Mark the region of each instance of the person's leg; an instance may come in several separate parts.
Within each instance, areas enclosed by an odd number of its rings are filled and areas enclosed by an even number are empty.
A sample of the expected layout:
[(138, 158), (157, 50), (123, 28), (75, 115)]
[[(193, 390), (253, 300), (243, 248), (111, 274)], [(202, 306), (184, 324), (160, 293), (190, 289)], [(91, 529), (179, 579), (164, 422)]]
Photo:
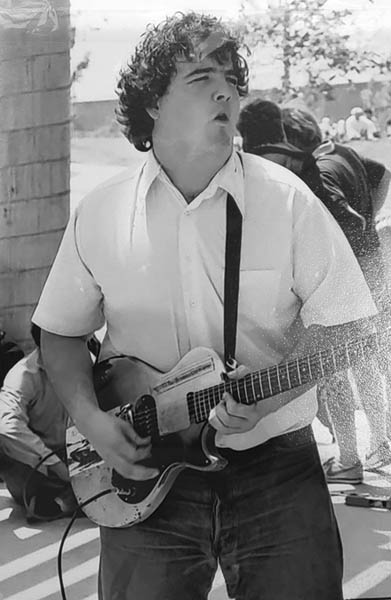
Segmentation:
[(359, 368), (353, 371), (360, 399), (369, 425), (370, 433), (370, 453), (377, 451), (387, 440), (387, 431), (386, 414), (387, 408), (386, 387), (385, 378), (381, 372), (376, 358), (369, 360)]
[(65, 513), (60, 505), (56, 502), (55, 498), (65, 493), (73, 495), (70, 484), (68, 484), (56, 477), (48, 477), (38, 471), (27, 465), (2, 454), (0, 458), (0, 475), (12, 497), (19, 505), (24, 506), (25, 500), (28, 507), (27, 516), (30, 519), (38, 518), (43, 520), (61, 516)]
[(100, 600), (206, 600), (212, 585), (217, 563), (212, 547), (213, 509), (213, 496), (204, 476), (192, 471), (188, 470), (179, 476), (171, 491), (158, 509), (145, 521), (129, 528), (119, 529), (101, 528), (101, 549), (98, 592)]
[(334, 428), (330, 412), (328, 407), (327, 398), (327, 385), (323, 380), (318, 383), (317, 388), (317, 396), (318, 406), (317, 417), (319, 421), (330, 433), (334, 443), (335, 439), (334, 432)]
[(325, 392), (328, 407), (334, 427), (335, 436), (340, 452), (339, 461), (345, 468), (359, 463), (360, 459), (358, 454), (356, 430), (355, 415), (355, 400), (351, 384), (349, 380), (347, 371), (343, 371), (332, 376), (325, 380)]
[[(386, 346), (384, 355), (381, 353), (371, 359), (359, 369), (354, 371), (356, 383), (362, 404), (370, 429), (370, 449), (368, 459), (366, 463), (367, 467), (374, 467), (391, 462), (391, 445), (389, 441), (387, 427), (388, 414), (390, 410), (389, 401), (386, 395), (389, 391), (390, 369)], [(390, 318), (390, 297), (385, 278), (383, 259), (379, 250), (365, 256), (358, 258), (372, 295), (380, 314), (377, 320), (377, 328), (381, 335), (383, 327), (388, 327)]]
[(287, 435), (260, 448), (258, 458), (230, 467), (217, 476), (226, 478), (219, 489), (221, 530), (219, 544), (221, 568), (226, 579), (230, 597), (239, 600), (275, 600), (280, 599), (299, 600), (342, 600), (342, 551), (339, 534), (327, 486), (315, 442), (304, 442)]

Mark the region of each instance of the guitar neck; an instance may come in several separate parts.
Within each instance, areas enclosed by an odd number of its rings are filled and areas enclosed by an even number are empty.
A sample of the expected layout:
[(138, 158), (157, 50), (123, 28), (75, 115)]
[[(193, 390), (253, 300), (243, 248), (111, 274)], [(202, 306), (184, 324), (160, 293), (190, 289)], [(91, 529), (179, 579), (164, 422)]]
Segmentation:
[(322, 378), (355, 365), (361, 360), (365, 360), (380, 349), (378, 332), (364, 338), (355, 340), (322, 350), (308, 356), (302, 357), (248, 374), (244, 377), (236, 380), (229, 380), (215, 386), (187, 394), (187, 399), (189, 414), (192, 422), (201, 423), (208, 420), (210, 411), (220, 402), (224, 392), (228, 392), (240, 403), (250, 405), (279, 394), (310, 383), (314, 383)]

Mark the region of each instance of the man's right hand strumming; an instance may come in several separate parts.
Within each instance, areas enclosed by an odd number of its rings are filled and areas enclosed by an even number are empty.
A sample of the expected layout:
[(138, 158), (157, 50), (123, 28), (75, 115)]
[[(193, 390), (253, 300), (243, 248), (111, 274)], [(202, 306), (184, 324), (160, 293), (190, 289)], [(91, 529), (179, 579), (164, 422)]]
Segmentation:
[(157, 476), (159, 472), (158, 470), (144, 466), (137, 463), (150, 457), (151, 451), (151, 441), (149, 437), (145, 438), (140, 437), (135, 431), (132, 425), (128, 422), (97, 409), (90, 416), (87, 423), (80, 424), (80, 429), (99, 455), (108, 465), (114, 469), (124, 477), (139, 480), (149, 479)]

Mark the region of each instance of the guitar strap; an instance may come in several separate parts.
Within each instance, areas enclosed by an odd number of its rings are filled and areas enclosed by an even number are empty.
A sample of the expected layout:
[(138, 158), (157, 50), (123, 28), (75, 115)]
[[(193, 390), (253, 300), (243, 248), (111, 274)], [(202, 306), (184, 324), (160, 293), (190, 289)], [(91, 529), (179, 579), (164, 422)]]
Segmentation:
[(226, 214), (226, 235), (225, 258), (224, 299), (224, 363), (227, 370), (232, 370), (235, 363), (235, 355), (236, 339), (238, 307), (239, 285), (242, 230), (242, 216), (237, 204), (229, 193), (227, 197)]

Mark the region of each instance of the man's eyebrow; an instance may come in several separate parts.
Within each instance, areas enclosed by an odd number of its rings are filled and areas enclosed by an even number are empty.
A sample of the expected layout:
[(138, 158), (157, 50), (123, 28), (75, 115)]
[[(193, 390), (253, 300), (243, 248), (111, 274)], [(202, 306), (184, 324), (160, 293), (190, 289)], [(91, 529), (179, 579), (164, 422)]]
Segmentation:
[[(192, 71), (186, 75), (185, 75), (184, 79), (188, 79), (196, 75), (212, 73), (217, 71), (217, 67), (204, 67), (202, 68), (197, 68)], [(232, 75), (234, 74), (234, 70), (231, 68), (228, 69), (223, 72), (226, 74)]]

